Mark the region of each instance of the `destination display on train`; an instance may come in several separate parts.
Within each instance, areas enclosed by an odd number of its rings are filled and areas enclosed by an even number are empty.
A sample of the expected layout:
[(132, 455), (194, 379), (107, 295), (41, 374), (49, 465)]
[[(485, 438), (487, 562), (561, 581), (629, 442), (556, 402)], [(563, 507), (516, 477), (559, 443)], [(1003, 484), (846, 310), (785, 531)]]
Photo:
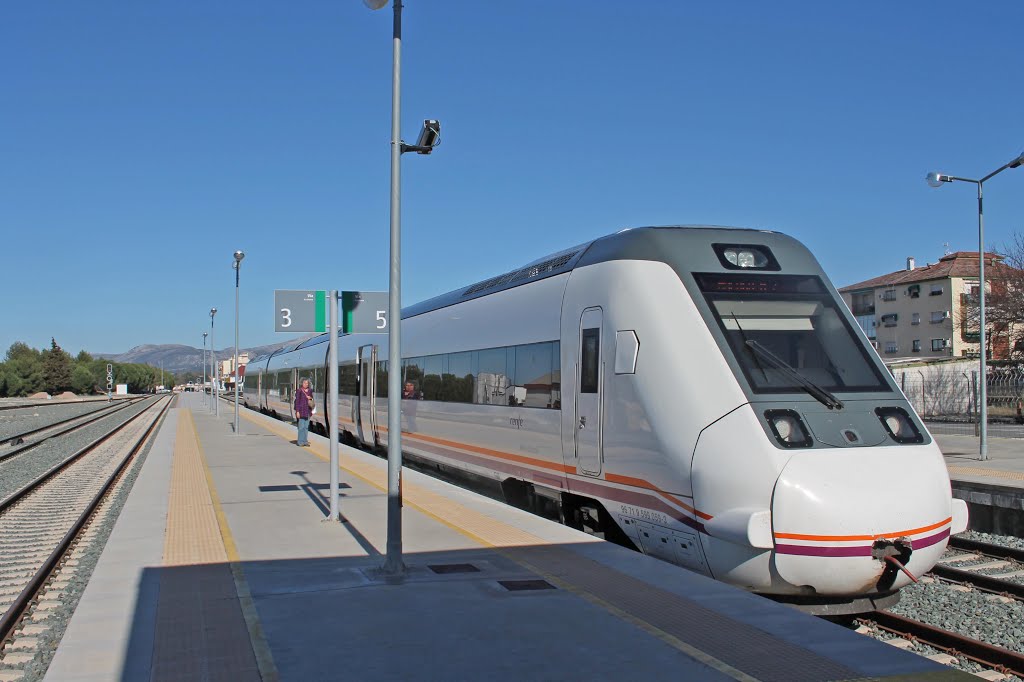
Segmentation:
[(764, 275), (717, 273), (695, 273), (694, 276), (701, 290), (706, 293), (767, 294), (821, 294), (824, 290), (821, 280), (815, 275)]

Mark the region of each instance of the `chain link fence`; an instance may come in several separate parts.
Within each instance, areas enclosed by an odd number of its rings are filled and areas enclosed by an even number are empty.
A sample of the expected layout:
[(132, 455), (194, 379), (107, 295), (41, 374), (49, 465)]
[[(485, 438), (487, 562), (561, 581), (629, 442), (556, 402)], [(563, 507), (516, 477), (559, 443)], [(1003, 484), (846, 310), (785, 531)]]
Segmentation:
[[(894, 377), (919, 415), (926, 421), (930, 430), (940, 434), (963, 435), (978, 435), (979, 409), (979, 371), (977, 362), (955, 362), (905, 368), (891, 368)], [(1024, 438), (1024, 419), (1021, 408), (1024, 397), (1024, 369), (990, 368), (987, 378), (987, 410), (988, 434), (993, 437), (1005, 437)]]

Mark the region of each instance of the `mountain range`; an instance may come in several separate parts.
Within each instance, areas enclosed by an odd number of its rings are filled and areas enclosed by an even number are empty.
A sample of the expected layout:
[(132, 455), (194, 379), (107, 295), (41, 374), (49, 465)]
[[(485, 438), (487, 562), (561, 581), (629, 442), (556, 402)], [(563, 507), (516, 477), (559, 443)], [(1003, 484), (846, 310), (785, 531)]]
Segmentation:
[[(94, 357), (110, 360), (114, 362), (146, 364), (155, 367), (161, 367), (165, 370), (173, 373), (190, 372), (202, 373), (203, 369), (203, 349), (179, 344), (143, 344), (120, 354), (104, 353), (94, 353)], [(248, 348), (239, 348), (240, 353), (248, 352), (250, 359), (308, 338), (292, 338), (278, 343)], [(234, 356), (234, 346), (216, 352), (217, 358), (223, 360)]]

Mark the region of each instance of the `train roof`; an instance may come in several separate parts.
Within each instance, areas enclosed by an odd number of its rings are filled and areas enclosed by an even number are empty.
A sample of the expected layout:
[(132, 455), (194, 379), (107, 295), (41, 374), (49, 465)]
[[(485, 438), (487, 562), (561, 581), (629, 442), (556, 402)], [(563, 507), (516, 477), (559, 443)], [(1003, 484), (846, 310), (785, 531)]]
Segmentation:
[(656, 232), (671, 231), (719, 230), (741, 232), (770, 232), (765, 230), (705, 225), (678, 225), (674, 226), (653, 226), (630, 228), (545, 256), (512, 271), (449, 292), (407, 307), (401, 312), (404, 319), (571, 271), (576, 267), (609, 260), (640, 258), (650, 261), (654, 242), (660, 241), (654, 237)]
[[(408, 306), (402, 310), (402, 320), (446, 307), (568, 272), (579, 266), (620, 259), (665, 260), (663, 238), (669, 231), (711, 231), (780, 234), (769, 230), (707, 225), (677, 225), (628, 228), (539, 258), (519, 268)], [(282, 353), (323, 343), (328, 340), (328, 334), (324, 333), (278, 352)], [(339, 331), (339, 337), (346, 335)]]

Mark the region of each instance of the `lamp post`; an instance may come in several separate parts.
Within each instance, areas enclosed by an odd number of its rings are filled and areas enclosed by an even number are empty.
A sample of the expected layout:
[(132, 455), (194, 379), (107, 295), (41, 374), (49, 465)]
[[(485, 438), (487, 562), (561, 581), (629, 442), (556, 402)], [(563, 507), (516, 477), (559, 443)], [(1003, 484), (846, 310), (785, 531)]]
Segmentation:
[(219, 372), (216, 366), (215, 346), (214, 337), (214, 319), (218, 309), (214, 307), (210, 309), (211, 326), (210, 335), (211, 345), (210, 349), (211, 371), (212, 388), (211, 389), (211, 397), (213, 401), (215, 416), (219, 417), (218, 384), (217, 380)]
[(206, 392), (205, 392), (207, 360), (206, 351), (206, 339), (208, 335), (208, 332), (203, 332), (203, 382), (201, 386), (201, 389), (203, 393), (203, 401), (206, 405)]
[[(401, 432), (401, 269), (400, 246), (401, 226), (400, 203), (400, 162), (402, 153), (412, 151), (428, 155), (439, 142), (440, 126), (436, 120), (424, 120), (424, 125), (416, 145), (407, 145), (400, 140), (401, 54), (401, 24), (402, 0), (392, 0), (394, 14), (393, 23), (393, 64), (391, 164), (389, 293), (390, 327), (388, 331), (389, 346), (388, 365), (388, 490), (386, 559), (382, 568), (385, 573), (396, 575), (403, 573), (405, 568), (402, 560), (401, 495), (402, 441)], [(389, 0), (362, 0), (371, 11), (383, 8)]]
[(235, 398), (234, 429), (235, 436), (239, 434), (239, 386), (240, 380), (239, 361), (239, 279), (241, 262), (245, 256), (244, 252), (237, 249), (234, 253), (233, 267), (236, 273), (235, 328), (234, 380)]
[(972, 183), (977, 186), (978, 209), (979, 273), (979, 337), (980, 351), (979, 390), (979, 458), (983, 461), (988, 459), (987, 436), (987, 382), (985, 284), (985, 261), (983, 207), (983, 184), (990, 179), (1008, 168), (1016, 168), (1024, 164), (1024, 153), (979, 180), (947, 175), (932, 171), (926, 175), (926, 180), (931, 187), (937, 188), (948, 182), (958, 181)]

